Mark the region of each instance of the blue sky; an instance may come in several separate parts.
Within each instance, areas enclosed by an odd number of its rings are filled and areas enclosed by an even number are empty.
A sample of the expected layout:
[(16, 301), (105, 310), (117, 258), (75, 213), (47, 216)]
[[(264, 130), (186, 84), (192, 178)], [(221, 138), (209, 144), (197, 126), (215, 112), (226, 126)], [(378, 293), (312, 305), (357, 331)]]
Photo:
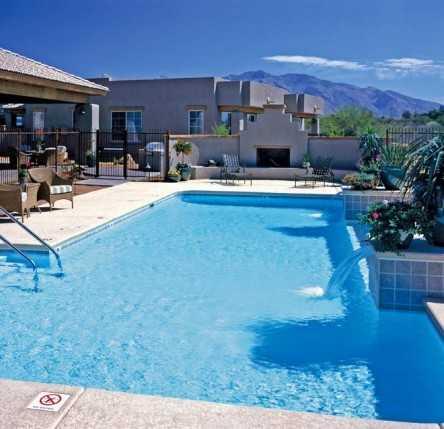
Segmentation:
[(206, 0), (15, 0), (2, 2), (0, 21), (0, 46), (4, 47), (85, 77), (92, 77), (107, 74), (115, 78), (125, 78), (221, 75), (259, 69), (278, 74), (292, 72), (305, 73), (331, 80), (395, 90), (410, 95), (444, 102), (444, 0), (228, 0), (222, 1)]

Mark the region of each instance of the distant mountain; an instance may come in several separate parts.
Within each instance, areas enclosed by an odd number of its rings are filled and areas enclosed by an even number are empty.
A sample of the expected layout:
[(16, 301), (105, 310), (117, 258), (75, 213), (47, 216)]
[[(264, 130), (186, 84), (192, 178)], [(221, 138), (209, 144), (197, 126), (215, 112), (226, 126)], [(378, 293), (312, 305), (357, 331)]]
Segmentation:
[(375, 115), (395, 118), (399, 118), (404, 111), (420, 113), (424, 113), (440, 107), (439, 103), (419, 99), (407, 96), (397, 92), (388, 90), (382, 90), (372, 87), (363, 88), (349, 84), (332, 82), (333, 81), (323, 80), (309, 75), (292, 73), (280, 75), (275, 75), (262, 71), (250, 71), (235, 75), (235, 74), (226, 76), (226, 79), (235, 80), (251, 80), (276, 86), (287, 90), (294, 93), (306, 93), (323, 97), (326, 103), (326, 113), (332, 113), (348, 106), (353, 106), (365, 108), (373, 112)]

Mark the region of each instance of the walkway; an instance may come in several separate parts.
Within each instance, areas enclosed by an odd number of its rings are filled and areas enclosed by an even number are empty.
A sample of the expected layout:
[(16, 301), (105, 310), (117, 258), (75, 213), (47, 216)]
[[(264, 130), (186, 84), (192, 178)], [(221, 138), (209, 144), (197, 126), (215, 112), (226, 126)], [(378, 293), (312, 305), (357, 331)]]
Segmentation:
[[(338, 417), (308, 413), (291, 412), (281, 410), (229, 405), (144, 395), (137, 395), (76, 387), (4, 380), (0, 380), (0, 424), (1, 428), (52, 429), (110, 429), (186, 428), (212, 429), (223, 428), (267, 428), (336, 429), (440, 429), (438, 424), (413, 424)], [(42, 392), (64, 393), (71, 396), (58, 412), (28, 409), (29, 404)]]

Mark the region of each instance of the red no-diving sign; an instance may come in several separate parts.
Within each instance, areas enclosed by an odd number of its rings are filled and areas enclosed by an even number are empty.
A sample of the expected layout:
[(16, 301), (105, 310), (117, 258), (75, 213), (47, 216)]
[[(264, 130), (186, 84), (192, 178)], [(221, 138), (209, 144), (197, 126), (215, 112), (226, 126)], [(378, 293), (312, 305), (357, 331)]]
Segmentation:
[(28, 406), (27, 408), (37, 410), (45, 411), (58, 412), (63, 406), (70, 397), (70, 394), (51, 392), (40, 392), (33, 400)]
[(62, 397), (58, 394), (52, 393), (54, 394), (47, 394), (41, 397), (39, 401), (42, 405), (44, 405), (49, 406), (58, 404), (62, 399)]

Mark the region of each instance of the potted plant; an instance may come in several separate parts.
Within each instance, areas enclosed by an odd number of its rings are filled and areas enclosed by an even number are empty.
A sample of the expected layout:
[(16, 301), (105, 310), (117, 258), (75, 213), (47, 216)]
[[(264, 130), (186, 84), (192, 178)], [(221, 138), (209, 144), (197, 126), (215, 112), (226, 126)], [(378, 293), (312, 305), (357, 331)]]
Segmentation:
[(74, 164), (71, 169), (69, 169), (66, 173), (67, 178), (68, 178), (74, 181), (80, 179), (84, 179), (83, 172), (84, 174), (84, 168), (82, 168), (82, 166), (78, 164)]
[(307, 176), (309, 174), (309, 170), (311, 166), (311, 159), (309, 153), (305, 153), (303, 156), (303, 160), (302, 164), (303, 168), (305, 168)]
[(90, 167), (94, 167), (96, 162), (96, 160), (94, 152), (92, 150), (88, 150), (86, 153), (85, 157), (87, 166)]
[(185, 162), (185, 156), (191, 155), (192, 151), (192, 144), (189, 142), (178, 140), (173, 147), (178, 157), (181, 156), (181, 162), (177, 163), (176, 168), (180, 175), (183, 181), (189, 180), (191, 176), (192, 170), (191, 166)]
[(406, 156), (405, 167), (406, 171), (402, 183), (404, 188), (404, 192), (411, 192), (414, 204), (418, 207), (422, 209), (428, 221), (432, 223), (432, 227), (426, 237), (430, 242), (436, 245), (444, 246), (444, 217), (443, 200), (444, 178), (444, 136), (437, 136), (428, 140), (424, 139), (420, 139), (411, 147)]
[(44, 149), (44, 141), (40, 139), (39, 138), (36, 142), (36, 148), (37, 152), (42, 152)]
[(360, 148), (362, 155), (362, 161), (364, 165), (366, 165), (372, 162), (377, 161), (381, 150), (382, 140), (373, 128), (368, 128), (366, 132), (360, 137)]
[(369, 225), (369, 239), (377, 251), (392, 251), (397, 252), (400, 250), (408, 248), (414, 236), (415, 232), (422, 232), (425, 225), (423, 220), (424, 214), (420, 208), (416, 207), (409, 203), (399, 202), (387, 202), (377, 203), (369, 207), (367, 214), (361, 216), (361, 221), (365, 224)]
[(181, 175), (179, 171), (177, 169), (173, 168), (168, 171), (168, 180), (174, 182), (179, 182), (181, 179)]
[(381, 180), (387, 190), (399, 190), (405, 173), (404, 163), (405, 164), (408, 151), (408, 146), (402, 144), (393, 143), (389, 144), (381, 145), (380, 159), (381, 165), (381, 170), (380, 174)]
[(18, 179), (21, 189), (24, 190), (27, 182), (28, 176), (28, 168), (26, 164), (21, 164), (19, 169), (18, 172)]

